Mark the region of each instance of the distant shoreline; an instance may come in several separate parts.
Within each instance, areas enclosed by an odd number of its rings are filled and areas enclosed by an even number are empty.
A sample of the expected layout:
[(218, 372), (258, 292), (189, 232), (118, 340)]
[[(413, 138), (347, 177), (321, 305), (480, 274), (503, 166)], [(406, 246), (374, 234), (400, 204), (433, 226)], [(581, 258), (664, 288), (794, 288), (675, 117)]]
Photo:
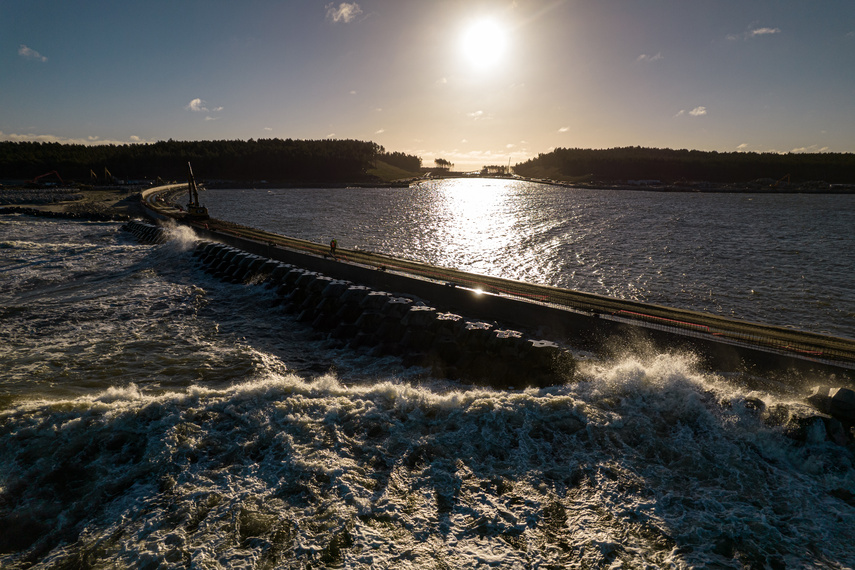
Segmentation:
[[(515, 180), (573, 189), (590, 189), (639, 192), (682, 193), (775, 194), (846, 195), (855, 194), (855, 185), (812, 183), (808, 184), (766, 185), (759, 183), (703, 183), (669, 184), (645, 183), (630, 184), (575, 182), (520, 177), (451, 175), (423, 177), (384, 183), (370, 183), (364, 182), (327, 184), (313, 183), (220, 181), (205, 182), (204, 187), (212, 189), (340, 188), (405, 188), (427, 182), (454, 179), (476, 179)], [(87, 189), (69, 188), (33, 189), (18, 187), (0, 187), (0, 213), (28, 211), (32, 213), (67, 214), (71, 217), (84, 217), (88, 214), (98, 218), (114, 216), (123, 217), (143, 216), (139, 198), (140, 187), (116, 187)]]

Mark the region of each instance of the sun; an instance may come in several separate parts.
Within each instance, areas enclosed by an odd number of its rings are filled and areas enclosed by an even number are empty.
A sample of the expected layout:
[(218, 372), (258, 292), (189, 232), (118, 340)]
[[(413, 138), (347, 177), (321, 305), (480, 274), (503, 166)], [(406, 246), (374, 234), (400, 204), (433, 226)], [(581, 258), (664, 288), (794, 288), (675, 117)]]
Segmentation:
[(507, 46), (507, 32), (499, 23), (491, 19), (483, 19), (472, 23), (464, 32), (461, 45), (463, 54), (469, 63), (478, 68), (492, 68), (503, 59)]

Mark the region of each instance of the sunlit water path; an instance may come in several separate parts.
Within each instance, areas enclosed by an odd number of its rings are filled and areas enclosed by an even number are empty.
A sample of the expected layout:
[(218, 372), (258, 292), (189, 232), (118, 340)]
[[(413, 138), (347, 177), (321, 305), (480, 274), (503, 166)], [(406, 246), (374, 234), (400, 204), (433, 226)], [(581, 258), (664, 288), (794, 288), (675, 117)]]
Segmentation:
[[(796, 443), (778, 425), (767, 425), (752, 403), (799, 405), (808, 387), (747, 388), (722, 375), (698, 371), (690, 355), (634, 350), (613, 361), (584, 364), (573, 381), (547, 389), (499, 391), (441, 381), (396, 359), (336, 347), (273, 305), (275, 294), (260, 286), (220, 283), (194, 265), (187, 231), (162, 246), (139, 245), (115, 223), (66, 222), (5, 215), (0, 218), (0, 558), (0, 568), (160, 567), (249, 568), (427, 568), (705, 567), (836, 568), (855, 566), (855, 460), (851, 450), (813, 437)], [(646, 219), (661, 232), (659, 196), (591, 194), (570, 200), (559, 190), (513, 186), (502, 201), (495, 195), (454, 197), (440, 184), (419, 189), (221, 192), (226, 199), (254, 203), (256, 217), (237, 221), (319, 241), (335, 235), (343, 245), (423, 258), (440, 264), (546, 282), (575, 284), (582, 279), (598, 292), (654, 295), (648, 288), (612, 284), (613, 263), (591, 244)], [(202, 194), (217, 216), (238, 219), (236, 207), (216, 205), (217, 190)], [(605, 250), (643, 246), (624, 235)], [(526, 210), (532, 223), (520, 225), (510, 207)], [(365, 196), (373, 196), (374, 215), (365, 214)], [(628, 209), (612, 203), (618, 199), (642, 202)], [(668, 238), (655, 243), (678, 249)], [(716, 222), (737, 227), (729, 216)], [(737, 279), (731, 267), (723, 282)], [(652, 260), (669, 260), (657, 251)]]
[(855, 329), (855, 196), (839, 195), (678, 193), (575, 189), (499, 179), (462, 179), (422, 183), (408, 188), (358, 189), (208, 190), (202, 197), (214, 216), (286, 235), (324, 243), (335, 237), (341, 247), (374, 251), (467, 271), (665, 305), (705, 311), (763, 323), (787, 326), (853, 338)]

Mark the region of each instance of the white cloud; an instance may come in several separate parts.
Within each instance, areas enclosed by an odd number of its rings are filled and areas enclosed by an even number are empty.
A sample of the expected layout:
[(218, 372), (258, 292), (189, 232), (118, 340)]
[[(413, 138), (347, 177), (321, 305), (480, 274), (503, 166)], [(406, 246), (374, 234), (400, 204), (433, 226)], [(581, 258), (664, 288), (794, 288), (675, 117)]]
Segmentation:
[(651, 62), (658, 61), (664, 59), (661, 53), (662, 52), (658, 52), (654, 55), (642, 54), (638, 56), (636, 61), (644, 61)]
[(812, 146), (805, 147), (795, 148), (790, 151), (792, 153), (817, 153), (828, 152), (831, 148), (826, 146), (824, 147), (820, 147), (817, 145), (810, 145)]
[(264, 127), (263, 130), (266, 131), (272, 131), (273, 129), (269, 127)]
[(39, 52), (34, 50), (23, 44), (21, 44), (18, 49), (18, 54), (26, 59), (31, 59), (46, 62), (48, 57), (42, 56)]
[(199, 98), (195, 98), (184, 108), (196, 112), (200, 112), (207, 111), (207, 108), (205, 106), (205, 102)]
[(348, 93), (351, 95), (355, 95), (358, 93), (354, 90), (352, 90)]
[(737, 146), (737, 150), (743, 150), (747, 149), (749, 145), (747, 143), (743, 143)]
[(382, 129), (382, 128), (378, 130), (373, 134), (381, 134), (385, 132), (385, 129)]
[(467, 116), (473, 119), (477, 120), (483, 118), (484, 118), (484, 113), (481, 109), (477, 111), (473, 112), (467, 114)]
[(362, 13), (362, 10), (356, 2), (350, 3), (342, 2), (337, 8), (334, 3), (326, 4), (326, 17), (336, 23), (340, 22), (349, 23), (360, 14)]
[(567, 132), (571, 129), (568, 127), (562, 127), (558, 129), (558, 132), (563, 133)]
[(142, 142), (139, 136), (133, 135), (132, 134), (129, 138), (130, 141), (134, 143), (137, 143)]
[(195, 98), (189, 103), (185, 106), (185, 109), (195, 112), (219, 112), (223, 110), (222, 106), (211, 108), (207, 108), (207, 102), (199, 98)]
[(766, 35), (777, 34), (782, 32), (779, 28), (774, 28), (764, 27), (762, 28), (758, 28), (751, 31), (749, 33), (751, 37)]
[(741, 34), (729, 34), (725, 37), (730, 41), (747, 40), (758, 37), (778, 34), (782, 32), (780, 28), (766, 27), (760, 27), (751, 29)]
[(692, 116), (703, 116), (707, 114), (707, 110), (706, 107), (702, 106), (698, 106), (688, 113)]

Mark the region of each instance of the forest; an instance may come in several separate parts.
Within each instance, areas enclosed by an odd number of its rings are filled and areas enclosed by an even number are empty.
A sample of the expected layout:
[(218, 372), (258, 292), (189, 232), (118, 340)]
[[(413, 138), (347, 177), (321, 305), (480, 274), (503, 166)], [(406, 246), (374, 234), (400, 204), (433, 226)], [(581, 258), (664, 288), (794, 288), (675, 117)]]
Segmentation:
[[(0, 180), (28, 181), (54, 170), (64, 182), (90, 183), (95, 179), (104, 183), (106, 173), (118, 180), (180, 180), (186, 178), (188, 161), (192, 163), (197, 178), (204, 180), (345, 183), (373, 182), (370, 171), (381, 162), (416, 176), (422, 169), (422, 158), (400, 152), (388, 152), (377, 143), (354, 140), (306, 140), (278, 139), (199, 141), (174, 141), (170, 140), (150, 144), (106, 145), (84, 145), (34, 142), (0, 142)], [(514, 173), (525, 177), (575, 181), (624, 182), (630, 180), (656, 180), (666, 184), (685, 182), (744, 183), (759, 179), (786, 180), (795, 184), (819, 180), (831, 184), (855, 184), (855, 153), (770, 153), (698, 151), (632, 147), (599, 150), (561, 148), (513, 166)]]
[(102, 180), (105, 172), (120, 180), (148, 179), (179, 180), (187, 177), (187, 163), (191, 162), (196, 176), (207, 180), (352, 182), (370, 181), (369, 170), (380, 160), (417, 173), (421, 164), (421, 158), (397, 152), (387, 154), (384, 148), (376, 143), (353, 140), (285, 140), (277, 139), (202, 141), (175, 141), (171, 140), (149, 144), (109, 145), (85, 145), (31, 142), (0, 142), (0, 180), (29, 180), (46, 173), (56, 171), (64, 182), (88, 182), (95, 176)]
[(635, 147), (625, 147), (602, 150), (560, 148), (514, 166), (514, 172), (518, 175), (535, 178), (550, 178), (567, 180), (580, 179), (599, 181), (658, 180), (665, 184), (689, 181), (705, 181), (721, 183), (743, 183), (758, 179), (780, 180), (785, 177), (794, 183), (810, 181), (822, 181), (832, 184), (855, 184), (855, 153), (789, 153), (785, 154), (742, 152), (721, 153), (712, 151), (678, 150)]

